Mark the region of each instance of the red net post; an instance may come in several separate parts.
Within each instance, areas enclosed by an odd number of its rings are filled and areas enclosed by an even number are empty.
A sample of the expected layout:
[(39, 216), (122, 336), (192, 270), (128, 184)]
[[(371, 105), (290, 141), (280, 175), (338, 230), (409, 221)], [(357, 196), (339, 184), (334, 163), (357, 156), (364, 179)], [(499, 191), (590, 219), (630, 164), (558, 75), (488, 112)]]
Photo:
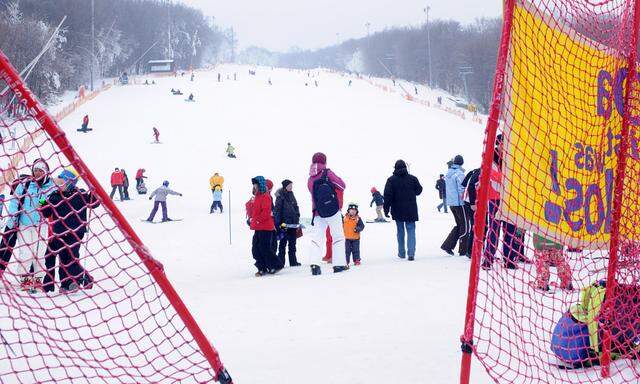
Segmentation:
[(2, 189), (8, 196), (2, 203), (2, 242), (0, 246), (0, 356), (0, 382), (39, 383), (176, 383), (232, 382), (219, 357), (164, 274), (162, 267), (152, 256), (70, 144), (62, 131), (26, 87), (4, 54), (0, 51), (0, 88), (6, 91), (0, 98), (0, 117)]
[[(505, 2), (505, 27), (510, 24), (506, 56), (503, 90), (495, 93), (493, 114), (499, 122), (488, 122), (475, 221), (472, 266), (463, 342), (462, 383), (467, 383), (471, 351), (496, 383), (555, 383), (637, 383), (640, 377), (637, 361), (640, 356), (640, 114), (640, 91), (637, 63), (638, 4), (631, 0), (576, 1), (562, 0), (515, 0)], [(503, 75), (498, 67), (495, 84), (499, 84)]]

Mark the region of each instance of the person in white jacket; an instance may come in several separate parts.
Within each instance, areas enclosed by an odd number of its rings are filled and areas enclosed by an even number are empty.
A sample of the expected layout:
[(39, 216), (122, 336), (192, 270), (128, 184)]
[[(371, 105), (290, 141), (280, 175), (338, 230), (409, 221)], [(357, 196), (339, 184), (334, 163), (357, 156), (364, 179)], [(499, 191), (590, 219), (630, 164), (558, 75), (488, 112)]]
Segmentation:
[(157, 212), (159, 206), (163, 207), (162, 208), (162, 222), (171, 221), (171, 219), (167, 217), (167, 212), (166, 199), (168, 195), (175, 195), (182, 196), (182, 194), (178, 192), (172, 190), (168, 188), (169, 182), (165, 180), (162, 185), (162, 186), (153, 191), (149, 197), (149, 201), (150, 200), (155, 197), (154, 206), (147, 220), (148, 222), (152, 222)]

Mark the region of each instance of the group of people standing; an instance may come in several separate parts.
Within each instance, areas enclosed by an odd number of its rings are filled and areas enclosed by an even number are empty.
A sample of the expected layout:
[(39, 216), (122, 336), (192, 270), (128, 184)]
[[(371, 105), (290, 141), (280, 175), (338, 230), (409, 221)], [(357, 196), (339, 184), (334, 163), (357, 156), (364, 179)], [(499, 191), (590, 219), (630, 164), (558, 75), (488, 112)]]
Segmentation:
[(55, 274), (57, 264), (60, 290), (64, 292), (72, 292), (81, 288), (90, 289), (93, 285), (93, 279), (80, 263), (80, 247), (87, 232), (88, 210), (99, 206), (99, 201), (93, 194), (77, 188), (78, 174), (71, 168), (62, 170), (57, 178), (51, 177), (49, 167), (45, 159), (37, 159), (31, 166), (31, 175), (21, 175), (11, 186), (11, 194), (8, 204), (8, 218), (5, 225), (0, 246), (0, 277), (8, 267), (14, 276), (18, 277), (21, 289), (33, 293), (44, 292), (48, 293), (56, 291)]

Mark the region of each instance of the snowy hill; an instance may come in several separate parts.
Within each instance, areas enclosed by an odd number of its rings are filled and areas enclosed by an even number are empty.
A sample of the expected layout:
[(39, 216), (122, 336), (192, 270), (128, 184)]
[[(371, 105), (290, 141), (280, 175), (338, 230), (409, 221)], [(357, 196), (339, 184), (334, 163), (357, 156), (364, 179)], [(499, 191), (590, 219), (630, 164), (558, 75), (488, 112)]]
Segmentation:
[[(464, 156), (466, 170), (479, 165), (484, 126), (380, 91), (363, 80), (354, 80), (352, 87), (342, 75), (322, 72), (309, 79), (306, 72), (258, 68), (256, 76), (248, 75), (249, 67), (228, 65), (206, 72), (197, 72), (193, 83), (188, 77), (155, 79), (157, 85), (132, 85), (112, 88), (62, 121), (63, 130), (107, 190), (109, 175), (115, 167), (125, 168), (132, 182), (137, 168), (146, 168), (150, 190), (167, 180), (185, 197), (168, 199), (169, 215), (184, 221), (160, 225), (143, 224), (152, 204), (131, 187), (132, 201), (116, 203), (165, 270), (238, 383), (307, 383), (311, 384), (402, 383), (449, 383), (457, 381), (469, 262), (466, 257), (447, 257), (439, 248), (453, 222), (452, 216), (437, 212), (438, 197), (434, 186), (437, 176), (446, 170), (446, 161), (459, 153)], [(321, 277), (311, 277), (307, 260), (307, 235), (298, 243), (300, 268), (287, 268), (275, 276), (255, 278), (251, 249), (251, 234), (245, 222), (244, 205), (251, 195), (251, 176), (264, 175), (278, 187), (283, 179), (291, 179), (304, 217), (310, 216), (310, 196), (305, 186), (311, 157), (317, 150), (327, 154), (329, 167), (346, 181), (345, 202), (358, 201), (363, 218), (374, 218), (375, 210), (369, 207), (371, 186), (382, 189), (396, 159), (405, 159), (425, 189), (419, 201), (421, 219), (417, 227), (418, 248), (415, 263), (396, 258), (395, 224), (369, 224), (362, 234), (362, 265), (335, 276), (325, 264)], [(225, 177), (224, 205), (232, 215), (210, 215), (211, 194), (208, 179), (216, 171)], [(84, 114), (90, 114), (93, 132), (84, 135), (76, 131)], [(490, 382), (477, 364), (473, 371), (473, 383)], [(235, 146), (238, 159), (228, 159), (223, 152), (228, 141)], [(153, 126), (159, 128), (161, 145), (151, 144)], [(180, 88), (186, 96), (172, 96), (170, 88)], [(195, 94), (195, 104), (183, 101), (189, 93)], [(224, 81), (216, 81), (219, 71)]]

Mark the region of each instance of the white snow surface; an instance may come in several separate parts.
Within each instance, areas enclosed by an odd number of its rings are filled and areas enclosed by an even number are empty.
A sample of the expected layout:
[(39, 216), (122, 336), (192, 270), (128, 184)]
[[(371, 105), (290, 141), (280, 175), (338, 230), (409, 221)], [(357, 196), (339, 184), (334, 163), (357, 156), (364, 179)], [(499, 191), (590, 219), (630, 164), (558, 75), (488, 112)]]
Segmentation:
[[(446, 161), (459, 153), (464, 156), (466, 170), (479, 166), (484, 127), (442, 111), (415, 104), (356, 79), (350, 88), (346, 76), (320, 71), (310, 80), (305, 72), (257, 67), (257, 76), (247, 75), (250, 67), (225, 65), (208, 72), (197, 72), (193, 83), (188, 77), (155, 79), (156, 85), (116, 86), (85, 105), (60, 123), (74, 146), (107, 190), (113, 167), (125, 168), (133, 185), (136, 169), (146, 168), (150, 192), (165, 180), (184, 197), (169, 196), (169, 216), (185, 220), (156, 226), (143, 223), (153, 204), (130, 188), (133, 201), (115, 202), (155, 257), (164, 264), (167, 275), (220, 355), (236, 383), (267, 384), (450, 383), (458, 381), (461, 354), (459, 338), (462, 333), (470, 262), (466, 257), (447, 257), (439, 248), (454, 222), (452, 215), (437, 212), (438, 196), (434, 186), (437, 176), (446, 170)], [(394, 224), (368, 224), (361, 237), (362, 265), (335, 276), (325, 263), (321, 277), (310, 276), (307, 235), (298, 241), (298, 258), (303, 267), (286, 268), (275, 276), (256, 278), (251, 253), (251, 232), (245, 222), (244, 204), (251, 196), (251, 176), (262, 175), (272, 180), (278, 189), (283, 178), (291, 179), (304, 218), (310, 216), (310, 196), (306, 184), (311, 157), (318, 150), (327, 154), (328, 166), (346, 181), (345, 202), (359, 202), (362, 219), (373, 219), (376, 211), (369, 207), (371, 186), (383, 189), (397, 159), (404, 159), (425, 188), (419, 199), (420, 220), (417, 226), (417, 253), (415, 262), (398, 259)], [(224, 215), (210, 214), (211, 193), (208, 179), (215, 171), (225, 177)], [(472, 368), (472, 383), (492, 382), (475, 359)], [(93, 132), (85, 135), (76, 131), (85, 113), (90, 115)], [(224, 152), (227, 141), (235, 146), (238, 159), (228, 159)], [(153, 126), (159, 128), (161, 145), (151, 144)], [(172, 96), (170, 88), (181, 88), (185, 96)], [(184, 102), (189, 93), (194, 93), (196, 103)], [(217, 72), (222, 73), (223, 81), (217, 83)]]

